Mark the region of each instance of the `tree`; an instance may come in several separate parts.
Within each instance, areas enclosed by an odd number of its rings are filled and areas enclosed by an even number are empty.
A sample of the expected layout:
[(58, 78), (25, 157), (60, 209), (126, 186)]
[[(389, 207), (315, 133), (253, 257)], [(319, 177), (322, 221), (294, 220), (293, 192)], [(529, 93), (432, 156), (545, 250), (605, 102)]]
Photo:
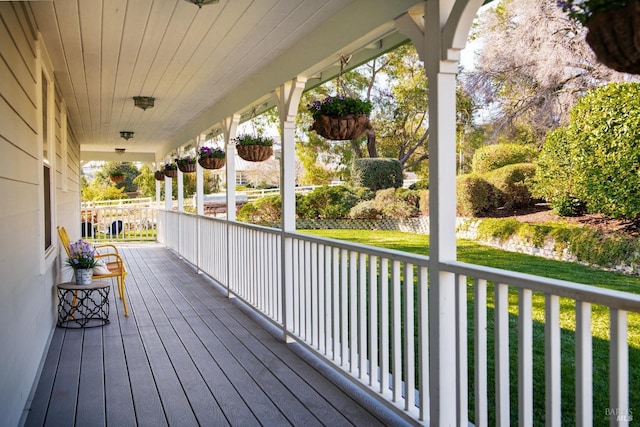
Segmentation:
[[(398, 159), (405, 170), (415, 171), (425, 169), (428, 155), (428, 84), (424, 66), (412, 44), (406, 44), (342, 75), (340, 82), (342, 90), (351, 96), (361, 96), (371, 100), (375, 106), (370, 118), (376, 133), (377, 156)], [(326, 160), (325, 164), (334, 165), (336, 173), (343, 177), (348, 177), (350, 164), (353, 159), (372, 157), (372, 150), (366, 146), (367, 138), (350, 141), (326, 141), (311, 134), (307, 137), (311, 119), (306, 107), (314, 100), (335, 94), (337, 81), (333, 81), (305, 93), (299, 113), (299, 140), (304, 141), (307, 173), (323, 175), (325, 171), (314, 159)], [(474, 99), (468, 95), (459, 87), (457, 99), (458, 112), (459, 135), (465, 145), (472, 129), (475, 106)]]
[(134, 179), (133, 183), (137, 186), (139, 193), (140, 197), (155, 197), (155, 187), (156, 189), (154, 173), (147, 165), (144, 165), (140, 168), (139, 175)]
[[(133, 181), (138, 176), (139, 172), (137, 168), (133, 163), (127, 162), (106, 162), (101, 169), (96, 172), (95, 180), (95, 184), (101, 187), (108, 185), (113, 185), (118, 188), (123, 188), (125, 193), (132, 193), (137, 191), (137, 186)], [(109, 172), (116, 169), (124, 173), (125, 177), (125, 180), (117, 184), (112, 183), (109, 177)]]
[(479, 103), (492, 112), (495, 126), (494, 139), (502, 135), (513, 141), (520, 139), (521, 135), (530, 135), (541, 145), (548, 131), (567, 123), (569, 111), (581, 96), (590, 89), (610, 82), (628, 79), (626, 75), (613, 71), (598, 63), (584, 39), (586, 30), (567, 17), (557, 6), (555, 0), (503, 0), (495, 7), (489, 9), (481, 15), (473, 36), (481, 39), (482, 45), (475, 70), (463, 73), (467, 92), (475, 94)]
[(581, 99), (572, 111), (569, 125), (556, 131), (547, 139), (536, 175), (536, 192), (548, 197), (572, 195), (585, 202), (590, 212), (604, 214), (615, 218), (637, 220), (640, 216), (640, 95), (640, 83), (612, 84), (591, 91)]

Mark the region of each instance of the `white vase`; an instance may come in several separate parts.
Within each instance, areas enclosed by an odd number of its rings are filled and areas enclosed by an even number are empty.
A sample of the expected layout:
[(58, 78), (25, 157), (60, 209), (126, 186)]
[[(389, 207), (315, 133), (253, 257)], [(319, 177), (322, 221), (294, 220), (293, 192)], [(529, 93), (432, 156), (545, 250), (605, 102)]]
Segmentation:
[(76, 283), (78, 285), (91, 285), (92, 281), (93, 271), (93, 269), (76, 269), (75, 271)]

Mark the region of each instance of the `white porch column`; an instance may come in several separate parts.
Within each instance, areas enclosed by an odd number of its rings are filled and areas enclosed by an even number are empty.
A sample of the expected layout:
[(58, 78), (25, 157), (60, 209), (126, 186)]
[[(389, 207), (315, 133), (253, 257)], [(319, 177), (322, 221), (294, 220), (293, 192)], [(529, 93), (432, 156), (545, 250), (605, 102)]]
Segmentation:
[[(429, 84), (429, 155), (430, 209), (430, 279), (431, 293), (428, 300), (429, 326), (429, 414), (420, 414), (423, 419), (428, 419), (431, 425), (446, 426), (467, 425), (466, 412), (466, 396), (459, 396), (459, 392), (464, 392), (468, 379), (464, 371), (460, 371), (461, 378), (457, 377), (458, 350), (456, 344), (456, 326), (455, 275), (440, 270), (440, 262), (456, 260), (456, 78), (460, 51), (465, 45), (472, 22), (484, 0), (426, 0), (423, 17), (404, 15), (396, 20), (397, 28), (411, 38), (421, 58), (424, 62)], [(425, 319), (421, 319), (421, 327), (425, 327)], [(462, 389), (458, 391), (458, 384), (463, 385)], [(466, 354), (460, 355), (466, 362)], [(467, 331), (459, 331), (466, 336)]]
[(177, 185), (178, 209), (178, 212), (184, 212), (184, 185), (183, 181), (184, 177), (184, 174), (178, 168)]
[(156, 206), (159, 208), (161, 205), (161, 184), (165, 181), (161, 181), (155, 180), (155, 185), (156, 183), (155, 190), (155, 196)]
[(172, 179), (168, 177), (165, 177), (164, 184), (165, 182), (165, 209), (167, 210), (171, 210), (172, 208)]
[[(204, 215), (204, 202), (203, 204), (204, 196), (204, 168), (197, 162), (196, 171), (196, 207), (197, 215)], [(197, 140), (200, 142), (200, 139)], [(199, 149), (199, 146), (196, 148)], [(198, 153), (195, 154), (198, 156)]]
[(283, 339), (287, 342), (294, 341), (287, 331), (292, 330), (293, 312), (293, 253), (292, 242), (290, 238), (286, 238), (285, 233), (292, 232), (296, 229), (295, 218), (296, 212), (295, 191), (295, 119), (300, 99), (304, 89), (307, 78), (299, 76), (293, 80), (285, 83), (274, 90), (272, 94), (277, 106), (280, 120), (281, 146), (281, 154), (280, 175), (282, 203), (282, 215), (281, 230), (283, 234), (281, 242), (282, 299), (283, 313)]
[(227, 211), (226, 217), (227, 221), (236, 221), (236, 170), (235, 159), (236, 149), (235, 145), (231, 140), (237, 136), (237, 129), (241, 117), (238, 113), (223, 120), (223, 131), (226, 147), (226, 213)]

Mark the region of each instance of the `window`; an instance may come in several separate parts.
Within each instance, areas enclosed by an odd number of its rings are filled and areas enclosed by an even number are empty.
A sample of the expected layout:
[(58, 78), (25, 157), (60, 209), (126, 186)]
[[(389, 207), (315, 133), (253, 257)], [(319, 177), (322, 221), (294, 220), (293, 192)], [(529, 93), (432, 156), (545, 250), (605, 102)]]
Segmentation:
[(50, 120), (50, 116), (53, 112), (50, 107), (50, 85), (49, 80), (46, 75), (42, 72), (42, 139), (43, 147), (42, 151), (43, 165), (43, 214), (44, 248), (45, 252), (51, 248), (53, 244), (52, 229), (52, 205), (51, 201), (52, 195), (52, 179), (50, 157), (50, 144), (51, 137)]

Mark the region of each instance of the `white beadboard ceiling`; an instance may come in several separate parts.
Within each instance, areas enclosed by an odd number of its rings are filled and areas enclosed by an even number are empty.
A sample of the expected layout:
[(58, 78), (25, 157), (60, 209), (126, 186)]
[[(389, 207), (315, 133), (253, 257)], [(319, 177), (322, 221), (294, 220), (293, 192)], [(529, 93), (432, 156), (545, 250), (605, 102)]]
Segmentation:
[[(393, 20), (422, 2), (415, 0), (225, 0), (200, 8), (184, 0), (54, 0), (29, 2), (53, 66), (56, 79), (67, 106), (72, 129), (81, 146), (83, 160), (131, 160), (158, 161), (178, 147), (193, 141), (198, 134), (218, 129), (223, 119), (237, 113), (247, 115), (254, 108), (264, 108), (271, 104), (270, 92), (278, 86), (300, 74), (309, 77), (308, 88), (332, 77), (337, 73), (340, 54), (354, 55), (350, 66), (356, 65), (406, 41), (395, 29)], [(134, 106), (133, 96), (151, 96), (155, 98), (155, 106), (144, 111)], [(134, 138), (126, 141), (118, 134), (123, 130), (136, 132)], [(115, 157), (114, 150), (118, 147), (127, 148), (125, 156)]]

